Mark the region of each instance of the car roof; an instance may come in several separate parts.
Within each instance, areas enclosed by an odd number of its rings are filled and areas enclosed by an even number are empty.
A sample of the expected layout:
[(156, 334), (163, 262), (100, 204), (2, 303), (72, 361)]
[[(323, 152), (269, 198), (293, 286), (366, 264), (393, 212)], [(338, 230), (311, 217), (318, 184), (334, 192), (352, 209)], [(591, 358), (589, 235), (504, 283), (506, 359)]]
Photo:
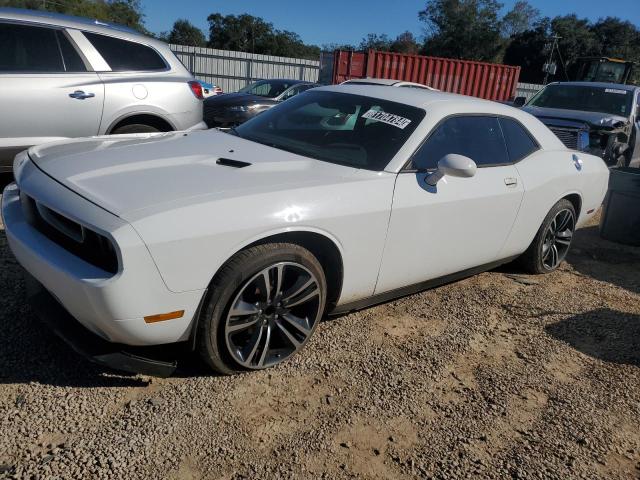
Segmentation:
[(378, 78), (359, 78), (357, 79), (350, 79), (341, 83), (344, 84), (360, 84), (377, 85), (381, 85), (392, 86), (400, 84), (407, 85), (413, 85), (417, 87), (430, 88), (426, 85), (414, 82), (407, 81), (403, 80), (394, 79)]
[(292, 85), (303, 83), (312, 84), (314, 84), (314, 82), (306, 81), (307, 80), (289, 79), (259, 79), (261, 80), (257, 80), (253, 83), (261, 82), (282, 83), (286, 83)]
[(12, 8), (0, 8), (0, 18), (6, 20), (21, 21), (35, 23), (39, 23), (45, 25), (69, 28), (129, 38), (134, 38), (143, 39), (147, 44), (153, 39), (129, 27), (113, 23), (104, 22), (99, 20), (62, 14), (54, 12), (35, 10)]
[(595, 82), (576, 81), (572, 82), (554, 82), (549, 85), (581, 86), (584, 87), (609, 88), (613, 88), (621, 90), (632, 91), (639, 88), (638, 86), (632, 85), (614, 83), (604, 82)]
[(410, 88), (388, 88), (384, 85), (377, 86), (373, 85), (362, 85), (355, 82), (322, 87), (313, 90), (328, 91), (332, 91), (342, 93), (348, 93), (376, 98), (414, 106), (424, 108), (431, 104), (438, 102), (453, 102), (463, 104), (469, 106), (473, 105), (480, 106), (484, 109), (492, 109), (495, 105), (499, 110), (502, 107), (512, 109), (512, 107), (508, 107), (500, 103), (469, 96), (426, 89)]
[(351, 79), (347, 80), (342, 84), (368, 84), (372, 85), (373, 84), (386, 85), (390, 86), (402, 82), (399, 80), (394, 79), (372, 78), (360, 78), (358, 79)]

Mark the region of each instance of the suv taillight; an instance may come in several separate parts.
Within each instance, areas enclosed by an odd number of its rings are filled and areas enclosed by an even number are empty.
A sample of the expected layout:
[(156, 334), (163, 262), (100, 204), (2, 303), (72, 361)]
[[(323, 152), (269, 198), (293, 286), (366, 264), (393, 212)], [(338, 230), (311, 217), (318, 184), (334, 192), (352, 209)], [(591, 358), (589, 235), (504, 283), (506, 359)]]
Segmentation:
[(203, 91), (202, 86), (199, 82), (195, 81), (189, 81), (188, 84), (192, 92), (197, 99), (202, 100), (203, 100)]

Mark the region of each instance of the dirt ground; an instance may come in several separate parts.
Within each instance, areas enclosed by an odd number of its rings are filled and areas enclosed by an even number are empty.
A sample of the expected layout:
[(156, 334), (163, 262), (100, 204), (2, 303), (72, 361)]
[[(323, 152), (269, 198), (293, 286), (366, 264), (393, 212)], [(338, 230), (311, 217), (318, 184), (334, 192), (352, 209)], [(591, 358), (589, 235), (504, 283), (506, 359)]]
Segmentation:
[(3, 229), (0, 234), (0, 478), (152, 478), (156, 479), (359, 478), (546, 478), (569, 479), (640, 478), (640, 250), (601, 240), (595, 223), (579, 231), (567, 262), (555, 273), (545, 276), (524, 276), (511, 266), (322, 323), (305, 351), (276, 369), (231, 377), (212, 376), (195, 360), (185, 357), (176, 375), (167, 379), (120, 375), (86, 363), (41, 325), (25, 303), (20, 271), (7, 246)]

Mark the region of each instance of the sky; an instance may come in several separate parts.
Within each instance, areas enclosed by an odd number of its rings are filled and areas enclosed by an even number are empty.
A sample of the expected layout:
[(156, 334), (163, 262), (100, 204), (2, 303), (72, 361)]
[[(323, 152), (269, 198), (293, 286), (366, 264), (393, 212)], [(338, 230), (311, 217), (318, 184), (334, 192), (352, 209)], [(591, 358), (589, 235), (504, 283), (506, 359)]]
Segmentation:
[[(357, 44), (369, 33), (385, 33), (391, 37), (408, 30), (419, 36), (423, 33), (422, 24), (418, 21), (417, 12), (424, 8), (426, 0), (217, 0), (142, 0), (147, 28), (153, 32), (170, 31), (175, 20), (185, 18), (208, 34), (207, 16), (211, 13), (218, 12), (224, 15), (248, 13), (254, 16), (260, 17), (273, 24), (275, 28), (297, 32), (305, 43), (319, 45), (335, 43)], [(607, 16), (616, 16), (640, 26), (640, 0), (616, 0), (609, 2), (602, 0), (529, 0), (530, 4), (539, 9), (544, 16), (552, 16), (574, 13), (592, 20)], [(515, 0), (502, 0), (504, 12), (512, 6)]]

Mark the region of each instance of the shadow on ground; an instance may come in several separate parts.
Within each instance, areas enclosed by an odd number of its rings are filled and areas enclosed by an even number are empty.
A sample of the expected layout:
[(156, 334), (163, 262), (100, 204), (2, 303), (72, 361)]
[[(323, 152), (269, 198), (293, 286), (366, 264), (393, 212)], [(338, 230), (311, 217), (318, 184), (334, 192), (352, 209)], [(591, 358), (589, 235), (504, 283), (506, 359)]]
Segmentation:
[(636, 366), (640, 366), (640, 315), (625, 313), (608, 309), (599, 309), (571, 317), (546, 327), (547, 333), (557, 339), (567, 343), (584, 354), (603, 361)]
[(598, 225), (577, 230), (572, 247), (567, 257), (567, 262), (579, 273), (601, 281), (607, 282), (626, 289), (635, 293), (640, 293), (640, 247), (635, 247), (619, 244), (602, 239), (599, 234)]

